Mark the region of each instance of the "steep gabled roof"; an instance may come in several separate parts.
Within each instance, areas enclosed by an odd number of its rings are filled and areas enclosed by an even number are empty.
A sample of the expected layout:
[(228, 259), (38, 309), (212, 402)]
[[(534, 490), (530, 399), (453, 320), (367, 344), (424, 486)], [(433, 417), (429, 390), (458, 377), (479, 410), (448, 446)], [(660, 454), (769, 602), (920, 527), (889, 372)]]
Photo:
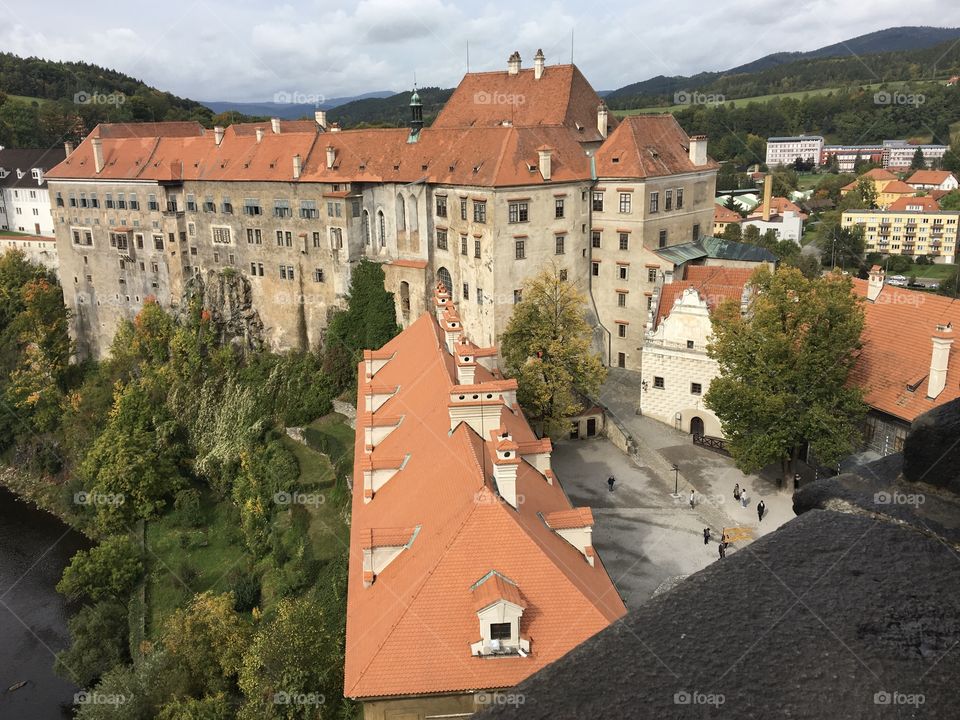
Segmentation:
[(734, 223), (738, 223), (743, 220), (742, 216), (738, 213), (720, 204), (715, 204), (714, 209), (714, 222)]
[(951, 172), (943, 170), (918, 170), (905, 181), (909, 184), (926, 185), (939, 185), (952, 176)]
[[(46, 187), (46, 173), (63, 160), (65, 156), (65, 151), (63, 147), (50, 149), (28, 149), (6, 148), (0, 149), (0, 167), (8, 173), (5, 177), (0, 178), (0, 188), (31, 188)], [(44, 171), (43, 181), (39, 184), (33, 176), (31, 171), (36, 168)], [(17, 169), (23, 173), (23, 177), (18, 177)]]
[(689, 156), (689, 138), (672, 114), (642, 114), (625, 117), (596, 152), (596, 174), (600, 178), (640, 179), (719, 168), (719, 164), (710, 159), (702, 166), (694, 165)]
[(675, 303), (687, 289), (695, 289), (711, 311), (724, 301), (729, 299), (740, 302), (745, 287), (754, 271), (753, 269), (719, 267), (715, 266), (686, 266), (684, 278), (662, 286), (655, 328), (671, 313)]
[[(906, 211), (910, 208), (919, 208), (919, 211), (926, 212), (936, 212), (940, 210), (939, 203), (933, 198), (929, 196), (925, 196), (917, 197), (912, 196), (908, 197), (902, 197), (898, 198), (891, 203), (887, 209), (890, 211)], [(915, 212), (918, 210), (909, 210), (911, 212)]]
[[(572, 509), (560, 483), (548, 479), (525, 460), (517, 466), (517, 509), (496, 495), (493, 471), (496, 450), (493, 435), (485, 440), (464, 422), (451, 431), (448, 403), (456, 374), (454, 358), (447, 352), (438, 323), (426, 313), (382, 349), (392, 357), (370, 381), (360, 365), (346, 640), (345, 696), (362, 698), (510, 687), (623, 615), (625, 607), (599, 560), (591, 567), (583, 554), (545, 525), (538, 514)], [(521, 621), (521, 635), (532, 640), (529, 654), (488, 661), (472, 656), (470, 645), (481, 639), (474, 584), (493, 570), (513, 582), (526, 610)], [(363, 487), (365, 388), (371, 382), (400, 388), (375, 414), (404, 415), (404, 421), (374, 448), (371, 455), (406, 456), (408, 461), (365, 503)], [(363, 587), (362, 546), (370, 528), (407, 528), (420, 526), (416, 541), (393, 560), (368, 587)], [(502, 405), (492, 430), (507, 430), (518, 446), (537, 440), (518, 407)], [(483, 367), (477, 367), (475, 383), (499, 384)]]

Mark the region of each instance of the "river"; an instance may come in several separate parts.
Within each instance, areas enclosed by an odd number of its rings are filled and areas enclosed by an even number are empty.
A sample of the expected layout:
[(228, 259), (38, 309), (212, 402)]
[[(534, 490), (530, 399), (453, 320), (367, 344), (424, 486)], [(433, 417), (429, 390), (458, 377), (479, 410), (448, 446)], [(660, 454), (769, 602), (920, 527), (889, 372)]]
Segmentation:
[[(67, 606), (55, 588), (65, 566), (76, 551), (90, 546), (89, 541), (53, 516), (20, 501), (6, 489), (0, 487), (0, 718), (14, 720), (53, 720), (71, 717), (70, 707), (77, 688), (53, 672), (54, 654), (68, 645)], [(12, 692), (7, 689), (23, 680), (26, 685)]]

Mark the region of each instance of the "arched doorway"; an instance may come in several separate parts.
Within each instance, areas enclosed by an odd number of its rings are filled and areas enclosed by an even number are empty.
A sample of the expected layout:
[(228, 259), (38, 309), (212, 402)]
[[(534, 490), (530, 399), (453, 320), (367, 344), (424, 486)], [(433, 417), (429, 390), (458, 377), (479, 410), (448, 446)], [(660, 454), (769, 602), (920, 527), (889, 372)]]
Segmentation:
[(437, 279), (443, 283), (448, 293), (452, 295), (452, 279), (448, 270), (444, 267), (440, 267), (437, 271)]
[(690, 431), (692, 435), (701, 437), (704, 436), (704, 423), (702, 419), (698, 416), (693, 416), (690, 421)]

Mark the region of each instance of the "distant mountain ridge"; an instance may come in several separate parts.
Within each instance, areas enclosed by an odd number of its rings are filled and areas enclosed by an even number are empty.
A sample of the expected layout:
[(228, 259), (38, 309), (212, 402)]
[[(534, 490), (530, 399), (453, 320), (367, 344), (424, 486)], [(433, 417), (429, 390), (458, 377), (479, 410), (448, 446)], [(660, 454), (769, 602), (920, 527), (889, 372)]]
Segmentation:
[[(265, 102), (202, 101), (203, 105), (211, 109), (214, 113), (237, 112), (252, 116), (278, 117), (284, 119), (298, 119), (306, 116), (311, 117), (316, 110), (328, 110), (353, 102), (361, 100), (386, 98), (395, 95), (393, 91), (384, 90), (365, 93), (360, 95), (318, 99), (318, 102)], [(288, 97), (291, 101), (300, 99), (299, 95), (288, 93), (277, 93), (276, 97)]]
[(606, 95), (610, 101), (616, 103), (628, 98), (643, 102), (642, 98), (652, 98), (703, 88), (716, 81), (734, 75), (759, 73), (783, 65), (807, 60), (925, 49), (946, 42), (960, 38), (960, 28), (941, 28), (918, 26), (903, 26), (876, 31), (806, 52), (781, 52), (768, 55), (725, 71), (706, 71), (690, 76), (658, 76), (619, 88)]

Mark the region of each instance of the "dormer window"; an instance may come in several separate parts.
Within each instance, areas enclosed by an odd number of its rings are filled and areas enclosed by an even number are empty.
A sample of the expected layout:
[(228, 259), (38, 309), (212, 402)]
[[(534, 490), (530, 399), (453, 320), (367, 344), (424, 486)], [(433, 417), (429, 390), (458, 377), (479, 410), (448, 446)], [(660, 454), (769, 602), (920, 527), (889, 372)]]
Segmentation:
[(495, 570), (491, 570), (473, 585), (471, 589), (474, 598), (481, 639), (471, 644), (471, 654), (478, 657), (525, 656), (530, 652), (530, 641), (521, 635), (521, 618), (527, 606), (515, 582)]

